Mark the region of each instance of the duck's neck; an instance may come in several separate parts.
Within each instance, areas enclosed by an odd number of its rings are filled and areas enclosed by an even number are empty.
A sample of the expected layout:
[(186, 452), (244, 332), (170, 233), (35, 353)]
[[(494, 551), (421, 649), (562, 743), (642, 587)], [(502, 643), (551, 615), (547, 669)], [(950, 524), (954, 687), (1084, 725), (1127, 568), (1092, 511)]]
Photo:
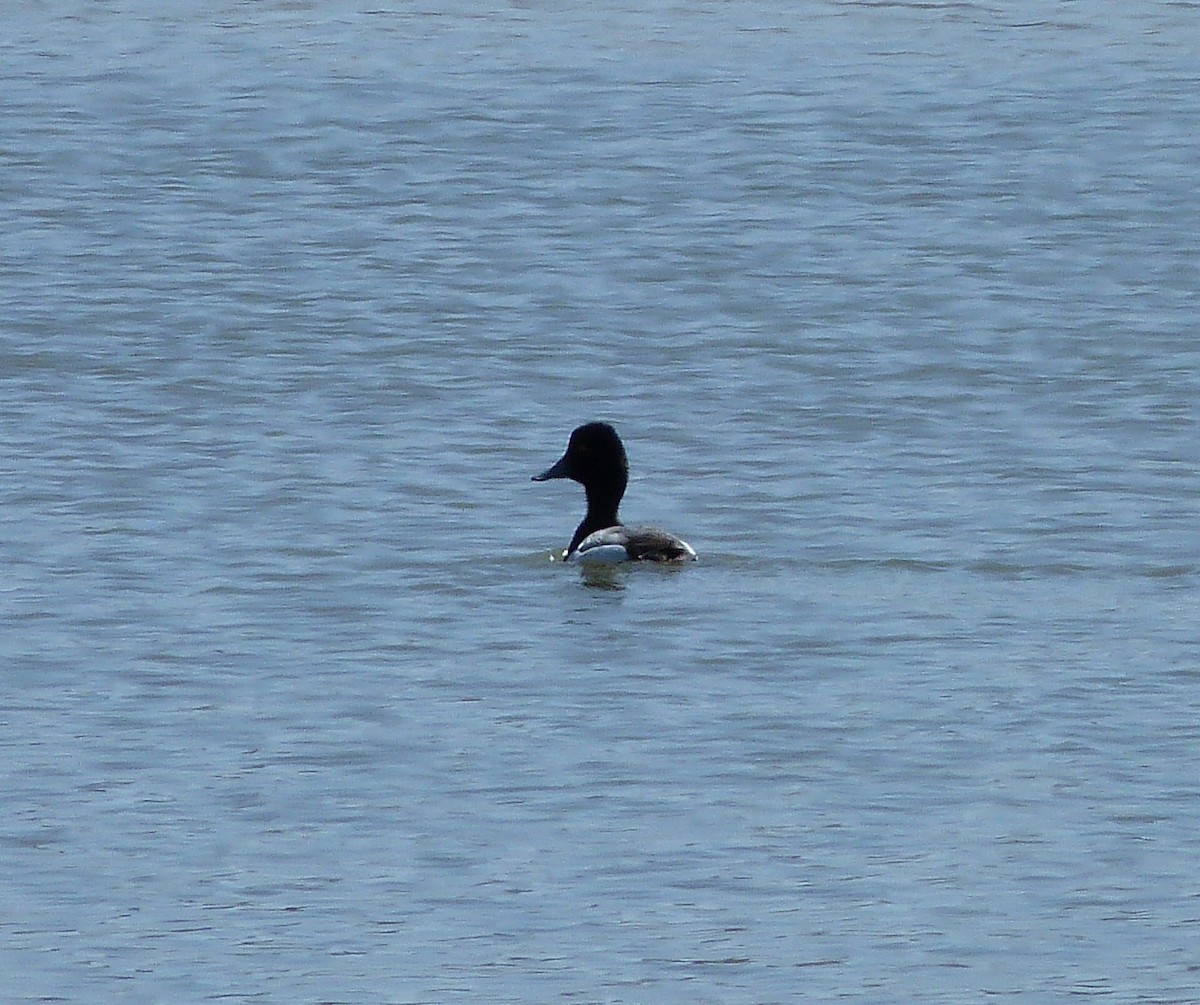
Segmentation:
[(623, 483), (619, 486), (603, 487), (592, 485), (585, 485), (587, 504), (587, 511), (585, 517), (576, 530), (568, 550), (568, 554), (574, 551), (587, 536), (596, 531), (620, 525), (618, 509), (625, 487)]

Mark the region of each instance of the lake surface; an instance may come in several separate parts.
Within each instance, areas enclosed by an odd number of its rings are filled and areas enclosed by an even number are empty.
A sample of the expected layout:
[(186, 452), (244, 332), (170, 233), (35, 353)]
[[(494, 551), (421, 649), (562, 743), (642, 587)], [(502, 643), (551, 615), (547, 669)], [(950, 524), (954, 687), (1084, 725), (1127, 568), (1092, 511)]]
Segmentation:
[[(75, 5), (52, 1), (5, 12), (0, 77), (0, 962), (11, 1002), (381, 1003), (1194, 1002), (1200, 999), (1200, 339), (1200, 5), (1193, 3), (628, 2), (398, 5), (300, 2)], [(578, 485), (529, 481), (560, 455), (572, 426), (599, 417), (622, 430), (633, 467), (623, 515), (676, 530), (701, 553), (695, 566), (590, 576), (551, 560), (583, 514)]]

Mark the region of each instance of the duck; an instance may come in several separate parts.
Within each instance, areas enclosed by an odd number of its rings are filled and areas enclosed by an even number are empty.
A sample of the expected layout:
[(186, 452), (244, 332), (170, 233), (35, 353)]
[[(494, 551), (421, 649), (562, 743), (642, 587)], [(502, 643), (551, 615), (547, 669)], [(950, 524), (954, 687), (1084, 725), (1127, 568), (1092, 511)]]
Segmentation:
[(590, 422), (573, 429), (564, 455), (547, 470), (532, 477), (533, 481), (541, 482), (557, 479), (569, 479), (580, 483), (585, 490), (587, 510), (563, 556), (564, 561), (610, 564), (632, 561), (680, 563), (696, 560), (698, 554), (687, 542), (659, 528), (642, 526), (628, 527), (621, 523), (617, 512), (628, 482), (628, 462), (625, 448), (615, 428), (606, 422)]

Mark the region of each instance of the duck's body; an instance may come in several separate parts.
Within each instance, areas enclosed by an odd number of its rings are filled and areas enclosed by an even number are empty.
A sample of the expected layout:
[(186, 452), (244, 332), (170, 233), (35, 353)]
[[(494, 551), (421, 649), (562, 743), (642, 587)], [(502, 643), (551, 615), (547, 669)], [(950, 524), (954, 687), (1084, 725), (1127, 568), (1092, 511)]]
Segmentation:
[(618, 508), (628, 481), (628, 462), (622, 442), (613, 427), (605, 423), (593, 422), (576, 428), (571, 435), (567, 450), (559, 461), (546, 471), (534, 477), (535, 482), (567, 477), (583, 485), (587, 499), (587, 511), (564, 555), (566, 561), (613, 563), (629, 561), (680, 562), (694, 560), (697, 554), (688, 543), (663, 530), (651, 527), (626, 527), (619, 521)]
[(652, 527), (629, 527), (617, 525), (593, 533), (584, 538), (574, 551), (568, 551), (565, 561), (590, 562), (609, 564), (630, 561), (678, 562), (694, 560), (697, 556), (693, 548), (686, 542), (663, 530)]

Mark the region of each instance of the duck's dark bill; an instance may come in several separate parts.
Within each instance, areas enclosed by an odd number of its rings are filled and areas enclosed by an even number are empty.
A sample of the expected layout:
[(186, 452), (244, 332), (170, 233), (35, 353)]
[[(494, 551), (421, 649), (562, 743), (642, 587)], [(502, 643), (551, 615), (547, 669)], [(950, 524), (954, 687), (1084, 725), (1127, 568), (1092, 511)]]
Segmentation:
[(538, 482), (555, 479), (569, 477), (565, 456), (551, 467), (541, 474), (533, 476), (532, 480)]

